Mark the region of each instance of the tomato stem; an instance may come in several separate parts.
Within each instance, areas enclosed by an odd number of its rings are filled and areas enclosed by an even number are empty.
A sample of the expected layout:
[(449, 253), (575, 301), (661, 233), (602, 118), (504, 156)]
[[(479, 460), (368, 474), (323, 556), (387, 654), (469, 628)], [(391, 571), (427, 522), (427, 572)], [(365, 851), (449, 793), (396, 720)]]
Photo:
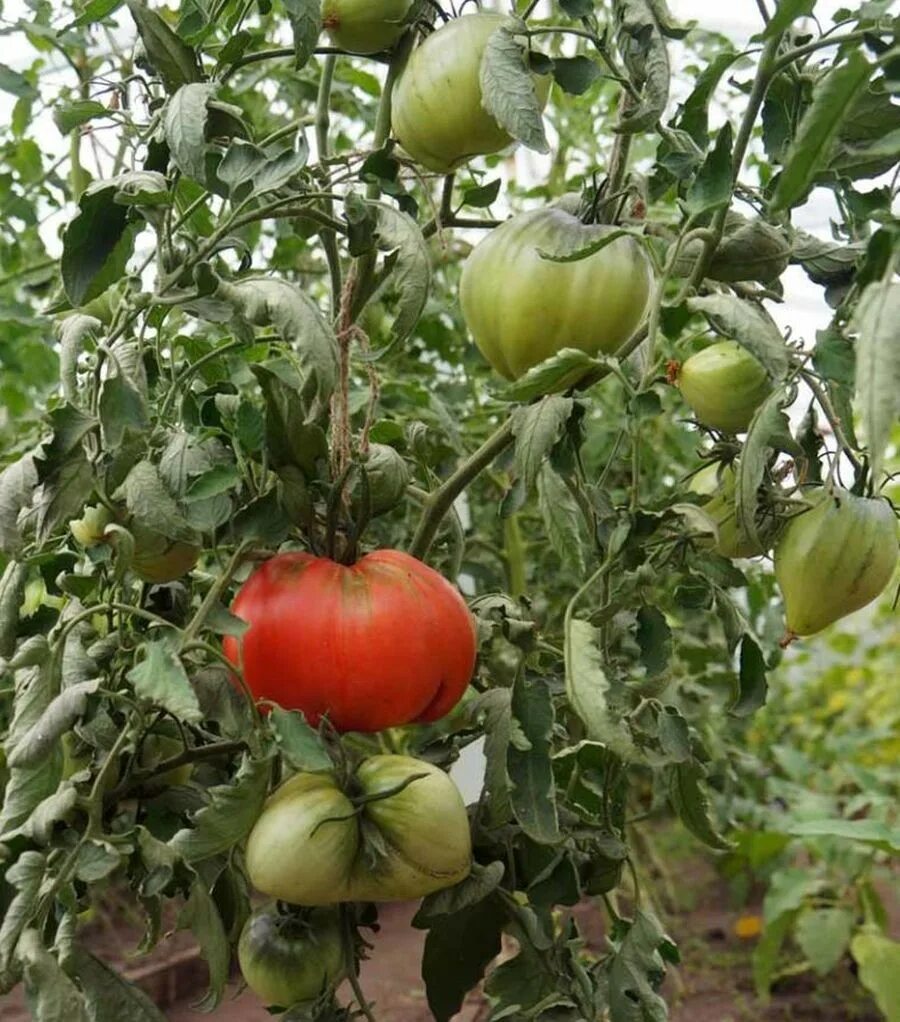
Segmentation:
[(358, 965), (354, 937), (355, 928), (350, 906), (345, 903), (340, 905), (340, 911), (347, 978), (360, 1009), (368, 1022), (378, 1022), (372, 1011), (359, 982), (358, 973)]

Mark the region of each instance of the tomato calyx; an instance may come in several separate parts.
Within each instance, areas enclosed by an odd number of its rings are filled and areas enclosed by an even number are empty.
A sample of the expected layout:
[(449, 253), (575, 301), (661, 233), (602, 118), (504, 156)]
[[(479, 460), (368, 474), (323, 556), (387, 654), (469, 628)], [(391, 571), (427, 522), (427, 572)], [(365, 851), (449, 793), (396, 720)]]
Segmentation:
[[(425, 778), (429, 775), (423, 772), (411, 775), (395, 785), (380, 791), (368, 794), (363, 794), (358, 783), (355, 778), (343, 787), (344, 793), (354, 807), (353, 812), (344, 815), (325, 818), (317, 823), (313, 829), (310, 836), (315, 836), (319, 829), (327, 823), (338, 822), (343, 822), (360, 816), (367, 805), (391, 798), (400, 793), (416, 781)], [(357, 789), (357, 793), (353, 794), (353, 789)]]

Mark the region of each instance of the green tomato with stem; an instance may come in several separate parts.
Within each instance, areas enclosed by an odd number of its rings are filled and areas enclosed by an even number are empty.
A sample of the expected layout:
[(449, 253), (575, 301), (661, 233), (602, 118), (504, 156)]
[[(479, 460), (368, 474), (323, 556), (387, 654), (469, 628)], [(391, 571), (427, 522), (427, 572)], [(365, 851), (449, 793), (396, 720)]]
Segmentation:
[(740, 433), (748, 429), (755, 413), (772, 390), (772, 383), (765, 368), (746, 348), (734, 341), (720, 341), (689, 357), (677, 371), (676, 380), (683, 396), (694, 412), (699, 422), (708, 427), (729, 433)]
[(407, 18), (413, 5), (413, 0), (324, 0), (322, 7), (322, 23), (336, 47), (362, 56), (393, 48), (407, 26)]

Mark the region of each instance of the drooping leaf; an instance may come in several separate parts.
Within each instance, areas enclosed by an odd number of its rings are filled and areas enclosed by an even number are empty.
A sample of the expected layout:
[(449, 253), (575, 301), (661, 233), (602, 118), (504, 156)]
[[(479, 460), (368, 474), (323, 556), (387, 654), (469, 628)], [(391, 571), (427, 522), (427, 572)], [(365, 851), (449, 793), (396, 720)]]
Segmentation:
[(75, 968), (81, 986), (91, 1022), (100, 1022), (105, 1018), (127, 1020), (131, 1022), (165, 1022), (165, 1017), (161, 1011), (139, 987), (125, 979), (120, 974), (81, 946), (76, 945), (74, 954)]
[(730, 708), (730, 712), (737, 716), (749, 716), (765, 704), (767, 693), (766, 666), (763, 654), (757, 642), (750, 635), (744, 635), (741, 643), (739, 663), (739, 686), (735, 701)]
[(735, 339), (760, 361), (774, 380), (779, 381), (786, 377), (789, 366), (789, 354), (780, 330), (768, 314), (754, 303), (743, 300), (732, 294), (721, 293), (688, 299), (688, 305), (690, 310), (704, 315), (723, 336)]
[(640, 89), (641, 97), (636, 107), (623, 113), (615, 127), (616, 131), (631, 134), (652, 129), (664, 114), (668, 102), (670, 83), (670, 67), (668, 53), (661, 25), (652, 0), (616, 0), (614, 7), (617, 46), (633, 83)]
[(489, 38), (480, 66), (480, 86), (483, 106), (511, 136), (529, 148), (545, 154), (549, 149), (534, 81), (527, 59), (527, 50), (516, 34), (524, 32), (524, 24), (500, 26)]
[(672, 806), (687, 829), (703, 843), (716, 850), (728, 850), (732, 845), (719, 834), (711, 819), (709, 800), (703, 786), (705, 770), (698, 760), (694, 759), (686, 762), (677, 763), (667, 769), (669, 799)]
[(813, 968), (821, 976), (827, 975), (837, 966), (848, 948), (855, 923), (853, 913), (846, 909), (825, 907), (803, 912), (797, 920), (795, 934), (798, 945)]
[(178, 927), (191, 929), (201, 949), (201, 953), (209, 968), (209, 991), (197, 1007), (212, 1012), (220, 1002), (227, 982), (231, 953), (226, 931), (218, 909), (202, 878), (197, 876), (191, 886), (190, 895), (178, 915)]
[(274, 707), (269, 718), (283, 756), (295, 771), (328, 772), (334, 770), (334, 765), (316, 731), (307, 724), (302, 714), (297, 711), (286, 711), (278, 707)]
[(719, 130), (715, 143), (692, 183), (686, 197), (687, 207), (695, 216), (715, 210), (730, 203), (733, 185), (732, 174), (732, 159), (733, 131), (729, 121)]
[(150, 64), (160, 76), (168, 93), (173, 93), (186, 84), (199, 82), (202, 77), (197, 55), (162, 18), (158, 13), (148, 8), (142, 0), (125, 0), (133, 17)]
[(18, 956), (23, 968), (26, 999), (32, 1018), (40, 1022), (90, 1022), (83, 996), (74, 983), (62, 969), (56, 959), (47, 951), (37, 930), (28, 929), (23, 932), (18, 945)]
[(244, 839), (258, 818), (267, 792), (270, 773), (270, 759), (255, 759), (245, 756), (232, 784), (219, 785), (208, 790), (209, 804), (199, 811), (189, 827), (178, 831), (169, 842), (170, 846), (189, 863), (196, 863), (226, 852)]
[(522, 830), (533, 840), (542, 844), (553, 844), (559, 840), (559, 828), (556, 805), (553, 772), (550, 756), (554, 716), (551, 692), (545, 679), (522, 673), (513, 686), (511, 707), (518, 734), (524, 737), (528, 747), (523, 749), (524, 742), (511, 741), (507, 751), (507, 771), (512, 785), (511, 798), (513, 812)]
[(203, 185), (206, 181), (206, 131), (208, 116), (208, 102), (215, 94), (215, 87), (207, 83), (195, 82), (181, 86), (170, 99), (165, 109), (163, 123), (165, 138), (176, 166), (186, 176)]
[(874, 283), (866, 288), (854, 313), (852, 328), (858, 335), (856, 347), (856, 394), (866, 438), (873, 477), (878, 480), (891, 433), (900, 414), (900, 284), (890, 282)]
[(293, 36), (296, 70), (304, 67), (312, 55), (322, 29), (321, 3), (317, 0), (285, 0), (284, 6), (290, 20)]
[(608, 964), (610, 1022), (666, 1022), (668, 1013), (665, 1002), (657, 991), (665, 975), (665, 964), (659, 949), (667, 939), (657, 919), (643, 910), (638, 910), (628, 930)]
[(537, 403), (516, 409), (512, 418), (512, 428), (516, 439), (514, 452), (516, 471), (523, 484), (526, 492), (530, 492), (536, 481), (544, 460), (560, 438), (574, 408), (574, 400), (558, 395), (549, 395)]
[(500, 940), (505, 914), (499, 901), (489, 897), (455, 914), (441, 917), (428, 931), (422, 962), (422, 974), (425, 982), (428, 1004), (436, 1022), (449, 1022), (458, 1012), (466, 995), (481, 979), (487, 966), (499, 953), (501, 945)]
[(806, 111), (784, 158), (784, 169), (779, 177), (770, 205), (773, 212), (792, 207), (805, 196), (819, 170), (827, 161), (844, 117), (865, 88), (873, 68), (860, 49), (853, 49), (845, 63), (832, 69), (817, 86), (812, 102)]
[(138, 697), (169, 711), (177, 718), (192, 722), (199, 722), (202, 717), (198, 701), (181, 660), (169, 642), (160, 640), (149, 640), (143, 644), (143, 657), (129, 672), (127, 676)]
[(585, 571), (585, 553), (582, 535), (582, 517), (574, 498), (566, 486), (561, 476), (545, 462), (538, 473), (538, 500), (546, 531), (551, 545), (562, 561), (577, 570), (579, 578)]
[(441, 917), (452, 916), (479, 903), (489, 896), (499, 885), (505, 872), (505, 865), (500, 861), (495, 861), (485, 866), (475, 863), (469, 876), (458, 884), (426, 896), (412, 921), (412, 925), (421, 929), (427, 929), (434, 925)]

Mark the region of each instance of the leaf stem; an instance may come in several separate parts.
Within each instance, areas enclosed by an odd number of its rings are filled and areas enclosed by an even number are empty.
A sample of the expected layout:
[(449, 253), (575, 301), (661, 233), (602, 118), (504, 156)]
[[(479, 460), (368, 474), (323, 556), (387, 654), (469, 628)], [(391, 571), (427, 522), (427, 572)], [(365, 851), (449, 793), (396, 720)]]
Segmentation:
[(368, 1022), (377, 1022), (359, 982), (357, 964), (357, 958), (354, 945), (354, 926), (349, 905), (341, 903), (340, 910), (347, 977), (356, 1000), (362, 1013)]

